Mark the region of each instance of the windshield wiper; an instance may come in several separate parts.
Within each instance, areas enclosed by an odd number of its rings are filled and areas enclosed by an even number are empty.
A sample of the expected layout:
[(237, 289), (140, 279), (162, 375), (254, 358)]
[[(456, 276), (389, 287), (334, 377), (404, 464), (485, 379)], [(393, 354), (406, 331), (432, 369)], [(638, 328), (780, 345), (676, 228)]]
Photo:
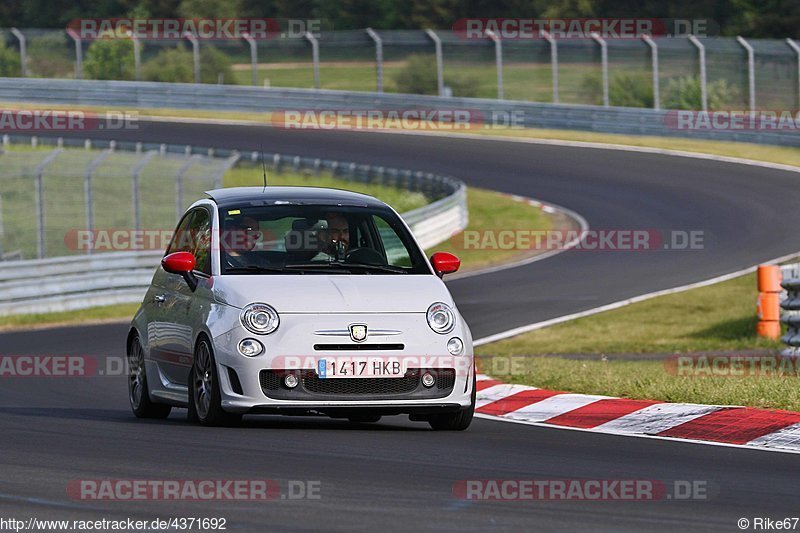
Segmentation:
[(405, 268), (389, 265), (376, 265), (361, 263), (346, 263), (345, 265), (348, 267), (362, 268), (366, 270), (375, 270), (385, 272), (397, 273), (402, 274), (407, 274), (408, 272)]
[(248, 266), (234, 267), (227, 267), (224, 272), (228, 274), (237, 273), (285, 273), (289, 272), (294, 273), (301, 273), (303, 272), (292, 271), (288, 271), (284, 268), (278, 267), (270, 267), (254, 265), (246, 265)]
[(284, 265), (285, 269), (299, 270), (306, 269), (317, 269), (329, 272), (347, 273), (351, 273), (348, 267), (350, 265), (338, 262), (322, 262), (320, 263), (314, 262), (302, 263), (288, 264)]
[(366, 270), (407, 274), (406, 270), (400, 267), (385, 265), (375, 265), (360, 263), (347, 263), (335, 261), (320, 263), (311, 263), (291, 264), (285, 265), (285, 268), (319, 268), (327, 270), (332, 270), (335, 268), (344, 271), (349, 271), (354, 268)]

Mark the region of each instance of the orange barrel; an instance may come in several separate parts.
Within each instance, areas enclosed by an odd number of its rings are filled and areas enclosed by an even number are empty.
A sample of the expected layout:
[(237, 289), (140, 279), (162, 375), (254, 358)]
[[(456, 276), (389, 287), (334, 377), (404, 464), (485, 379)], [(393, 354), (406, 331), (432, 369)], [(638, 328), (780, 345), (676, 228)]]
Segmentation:
[(771, 292), (778, 293), (782, 290), (781, 285), (782, 277), (780, 267), (777, 265), (760, 265), (757, 270), (758, 286), (759, 292)]
[(758, 294), (757, 309), (758, 318), (763, 321), (780, 321), (780, 293), (762, 292)]
[(770, 338), (776, 340), (780, 337), (781, 329), (780, 322), (776, 321), (759, 321), (757, 324), (757, 332), (758, 336)]

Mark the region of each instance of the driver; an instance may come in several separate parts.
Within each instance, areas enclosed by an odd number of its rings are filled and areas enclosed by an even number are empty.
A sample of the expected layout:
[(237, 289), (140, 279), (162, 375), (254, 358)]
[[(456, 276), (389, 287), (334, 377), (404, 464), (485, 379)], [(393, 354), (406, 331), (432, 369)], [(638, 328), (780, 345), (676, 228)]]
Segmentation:
[(224, 250), (225, 264), (229, 267), (245, 267), (257, 264), (258, 253), (253, 251), (257, 242), (261, 237), (258, 221), (252, 217), (246, 215), (235, 219), (228, 222), (227, 227), (228, 228), (221, 241)]
[(349, 232), (349, 224), (346, 218), (340, 213), (325, 213), (325, 219), (327, 223), (325, 228), (319, 230), (319, 248), (322, 253), (327, 254), (331, 259), (341, 261), (345, 259), (345, 255), (349, 248), (350, 239)]

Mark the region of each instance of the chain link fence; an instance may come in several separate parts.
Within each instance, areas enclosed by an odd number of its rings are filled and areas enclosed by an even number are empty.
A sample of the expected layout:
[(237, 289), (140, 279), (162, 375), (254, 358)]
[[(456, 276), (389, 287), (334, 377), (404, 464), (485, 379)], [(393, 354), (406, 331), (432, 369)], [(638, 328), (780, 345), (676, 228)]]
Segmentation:
[[(0, 157), (0, 259), (30, 259), (87, 254), (87, 248), (81, 245), (81, 232), (128, 230), (170, 230), (177, 218), (193, 200), (202, 196), (202, 192), (218, 185), (221, 174), (229, 164), (228, 159), (216, 159), (206, 155), (173, 153), (154, 147), (148, 150), (133, 146), (133, 151), (124, 151), (111, 147), (103, 150), (64, 146), (51, 138), (15, 139), (4, 135), (2, 153)], [(182, 183), (182, 193), (176, 197), (177, 183)]]
[(260, 167), (262, 155), (270, 172), (315, 176), (324, 175), (358, 183), (388, 186), (423, 195), (431, 203), (402, 215), (422, 246), (429, 247), (445, 240), (465, 227), (468, 219), (465, 184), (453, 178), (416, 171), (282, 154), (251, 152), (241, 155), (238, 151), (177, 145), (3, 135), (0, 157), (0, 261), (54, 258), (126, 250), (159, 250), (165, 248), (176, 222), (192, 202), (203, 197), (205, 191), (222, 187), (224, 174), (238, 163)]
[[(516, 40), (468, 39), (451, 30), (367, 30), (333, 31), (263, 40), (195, 40), (188, 38), (167, 40), (117, 39), (124, 50), (112, 68), (99, 66), (92, 47), (108, 46), (108, 40), (78, 40), (65, 31), (30, 29), (0, 29), (0, 41), (19, 55), (19, 60), (0, 66), (3, 76), (113, 79), (176, 82), (194, 82), (296, 88), (311, 88), (509, 99), (521, 101), (680, 109), (749, 109), (752, 100), (749, 87), (753, 83), (755, 108), (779, 110), (796, 109), (800, 100), (800, 49), (793, 40), (715, 38), (656, 37), (648, 42), (642, 39), (532, 39)], [(748, 45), (753, 49), (751, 66)]]

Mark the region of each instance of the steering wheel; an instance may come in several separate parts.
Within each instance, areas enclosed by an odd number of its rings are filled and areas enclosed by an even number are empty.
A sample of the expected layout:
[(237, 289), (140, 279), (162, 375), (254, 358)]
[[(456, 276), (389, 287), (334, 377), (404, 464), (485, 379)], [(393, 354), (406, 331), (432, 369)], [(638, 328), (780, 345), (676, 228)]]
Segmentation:
[(386, 260), (379, 252), (371, 248), (365, 247), (360, 247), (348, 251), (345, 256), (345, 262), (354, 263), (359, 263), (371, 265), (386, 265)]

